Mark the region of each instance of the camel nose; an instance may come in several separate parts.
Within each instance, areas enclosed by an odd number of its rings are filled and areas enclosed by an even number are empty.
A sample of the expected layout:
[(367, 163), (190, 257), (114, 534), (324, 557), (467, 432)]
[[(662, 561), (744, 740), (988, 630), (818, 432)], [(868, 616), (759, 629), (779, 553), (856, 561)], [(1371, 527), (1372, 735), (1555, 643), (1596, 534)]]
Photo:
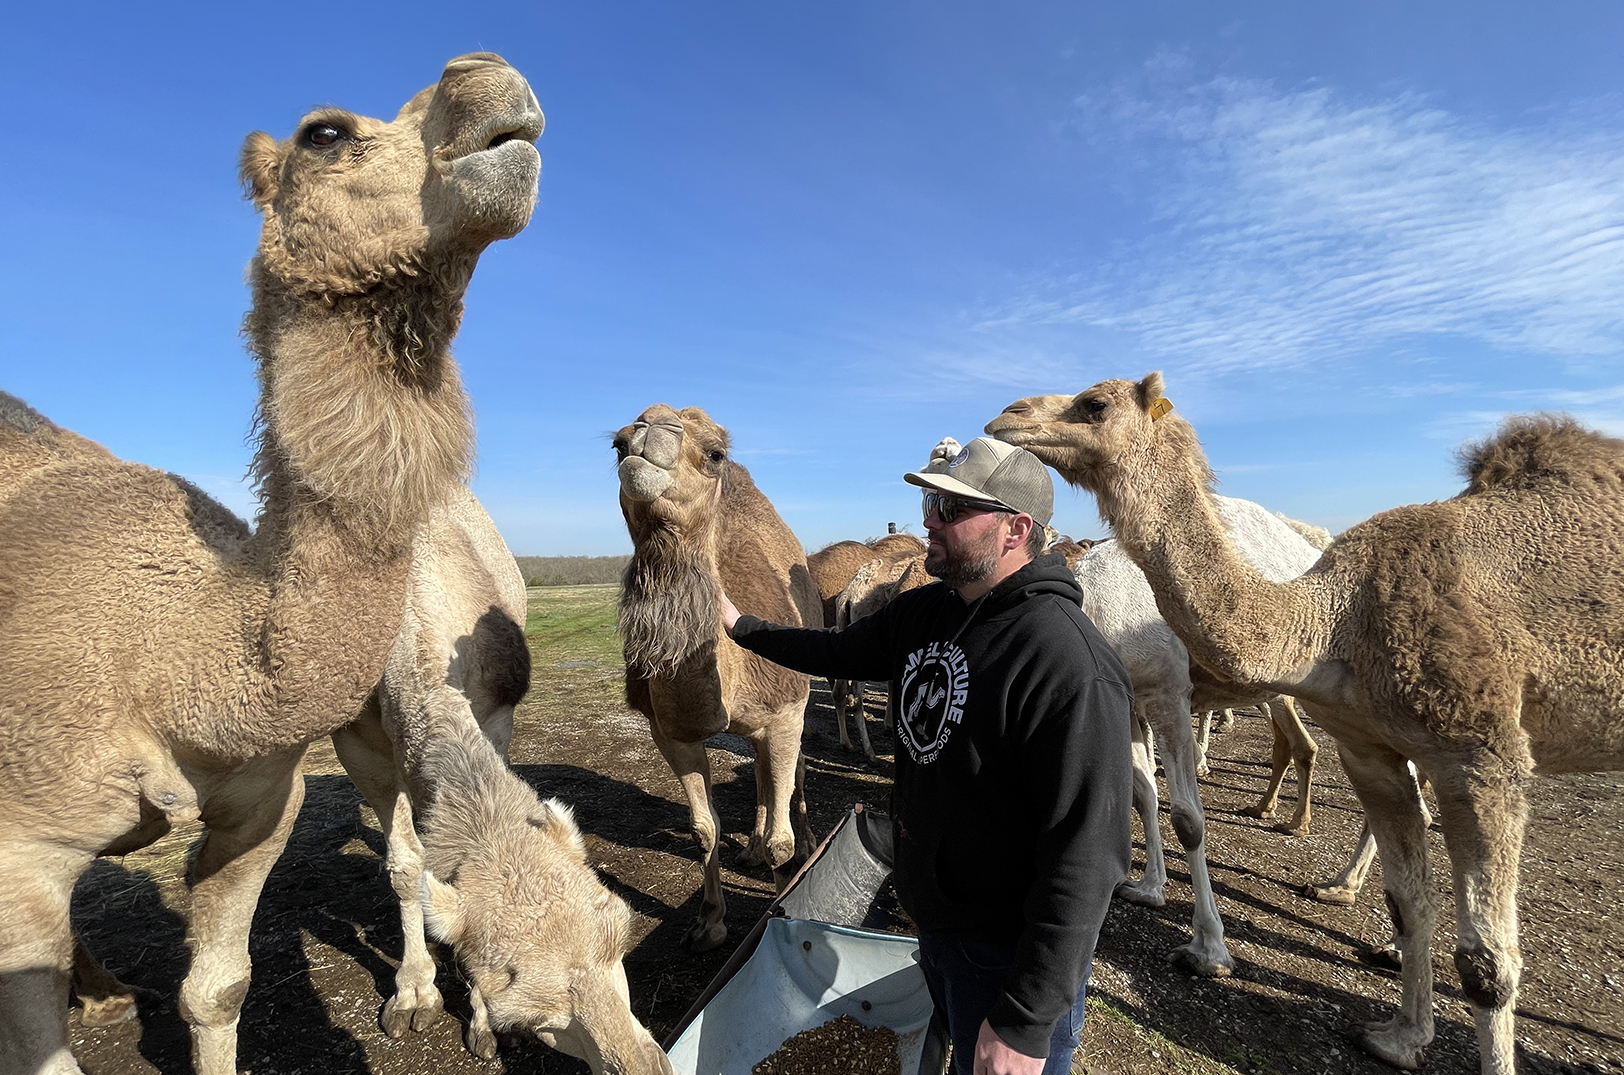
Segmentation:
[(476, 52), (454, 58), (447, 63), (442, 74), (442, 78), (475, 70), (480, 67), (489, 65), (510, 67), (506, 60), (498, 54), (486, 52)]
[(1016, 415), (1025, 415), (1031, 413), (1032, 408), (1029, 402), (1025, 400), (1019, 400), (1006, 407), (1002, 413)]

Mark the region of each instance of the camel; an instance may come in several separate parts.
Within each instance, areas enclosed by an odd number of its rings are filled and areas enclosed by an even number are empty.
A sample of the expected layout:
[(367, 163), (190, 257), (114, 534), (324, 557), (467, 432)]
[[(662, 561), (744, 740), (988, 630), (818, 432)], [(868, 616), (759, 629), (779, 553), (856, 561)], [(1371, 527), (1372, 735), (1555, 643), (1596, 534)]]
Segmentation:
[[(889, 563), (924, 554), (925, 543), (911, 534), (891, 533), (867, 542), (839, 541), (807, 556), (807, 567), (821, 595), (824, 625), (835, 625), (840, 595), (863, 566), (877, 561)], [(833, 709), (841, 746), (851, 751), (853, 746), (847, 734), (847, 715), (855, 712), (865, 754), (872, 760), (874, 756), (862, 720), (862, 685), (846, 680), (830, 680)]]
[[(594, 1075), (673, 1075), (670, 1062), (631, 1010), (623, 958), (631, 943), (631, 909), (608, 890), (586, 860), (584, 844), (568, 807), (553, 799), (541, 801), (530, 787), (511, 772), (479, 726), (455, 705), (431, 718), (427, 734), (403, 734), (399, 741), (421, 747), (421, 760), (411, 779), (429, 787), (422, 845), (421, 895), (425, 925), (435, 937), (454, 946), (470, 988), (469, 1049), (488, 1060), (495, 1055), (495, 1031), (531, 1032), (550, 1047), (585, 1061)], [(392, 656), (414, 666), (419, 656), (400, 646)]]
[(724, 589), (740, 607), (781, 624), (821, 626), (821, 604), (800, 545), (742, 466), (729, 458), (729, 435), (700, 409), (655, 404), (615, 435), (621, 506), (634, 546), (620, 598), (619, 621), (626, 663), (628, 704), (648, 718), (653, 739), (684, 789), (704, 867), (702, 909), (682, 941), (692, 951), (708, 951), (727, 939), (719, 857), (720, 823), (712, 805), (705, 738), (728, 730), (749, 739), (756, 752), (757, 809), (753, 833), (740, 861), (751, 865), (768, 864), (781, 890), (812, 847), (804, 800), (804, 764), (799, 748), (810, 680), (739, 648), (722, 630), (718, 596)]
[(244, 326), (261, 382), (254, 475), (264, 501), (254, 531), (183, 479), (119, 460), (92, 442), (59, 428), (10, 396), (0, 398), (0, 881), (9, 901), (0, 923), (0, 1071), (60, 1075), (79, 1071), (67, 1046), (65, 998), (75, 948), (67, 914), (72, 883), (96, 854), (121, 854), (152, 842), (175, 824), (200, 817), (209, 829), (194, 866), (190, 939), (194, 959), (179, 996), (199, 1075), (234, 1073), (237, 1017), (250, 977), (247, 941), (254, 903), (303, 800), (298, 768), (306, 744), (351, 720), (378, 682), (404, 616), (414, 535), (431, 510), (459, 487), (471, 463), (472, 420), (448, 346), (460, 322), (462, 297), (483, 248), (524, 228), (535, 201), (542, 116), (526, 81), (498, 56), (480, 53), (451, 60), (438, 83), (414, 96), (391, 123), (321, 108), (286, 142), (255, 132), (243, 146), (242, 174), (265, 223), (250, 274), (254, 302)]
[(1457, 925), (1456, 969), (1473, 1010), (1485, 1075), (1514, 1071), (1514, 1009), (1521, 968), (1515, 895), (1526, 808), (1524, 785), (1534, 772), (1608, 771), (1624, 767), (1624, 667), (1617, 650), (1624, 633), (1624, 444), (1559, 415), (1516, 416), (1460, 455), (1468, 486), (1451, 500), (1391, 509), (1341, 533), (1310, 572), (1286, 583), (1269, 582), (1237, 556), (1213, 506), (1211, 472), (1191, 426), (1172, 410), (1160, 373), (1139, 381), (1107, 380), (1074, 395), (1019, 399), (989, 424), (989, 433), (1032, 450), (1072, 482), (1095, 493), (1102, 513), (1152, 584), (1159, 608), (1200, 666), (1231, 682), (1290, 694), (1310, 704), (1320, 725), (1335, 738), (1380, 850), (1386, 893), (1402, 949), (1403, 1000), (1394, 1018), (1361, 1031), (1362, 1046), (1397, 1067), (1416, 1068), (1433, 1034), (1431, 945), (1438, 912), (1429, 874), (1421, 803), (1407, 758), (1432, 778), (1454, 877)]
[[(875, 559), (862, 566), (837, 597), (833, 626), (843, 628), (881, 608), (901, 593), (927, 585), (933, 581), (924, 568), (925, 553), (921, 551), (904, 559)], [(851, 704), (848, 708), (853, 717), (864, 754), (872, 761), (876, 756), (869, 738), (864, 710), (864, 683), (838, 680), (851, 684)], [(836, 718), (842, 745), (851, 748), (846, 733), (846, 712), (840, 704), (843, 692), (836, 695)], [(887, 684), (886, 721), (888, 729), (894, 725), (889, 682)]]

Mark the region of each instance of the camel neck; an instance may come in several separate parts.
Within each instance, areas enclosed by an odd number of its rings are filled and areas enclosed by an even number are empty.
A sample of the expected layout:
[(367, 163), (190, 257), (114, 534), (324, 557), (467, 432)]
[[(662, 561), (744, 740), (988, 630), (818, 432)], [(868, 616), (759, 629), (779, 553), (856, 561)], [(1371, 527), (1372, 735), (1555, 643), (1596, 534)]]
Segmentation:
[(1239, 555), (1218, 515), (1209, 488), (1210, 472), (1197, 446), (1194, 456), (1150, 455), (1109, 468), (1095, 490), (1104, 516), (1151, 585), (1160, 611), (1198, 664), (1227, 679), (1246, 684), (1285, 684), (1306, 673), (1310, 646), (1300, 627), (1312, 619), (1297, 613), (1310, 593), (1295, 583), (1277, 584), (1267, 580)]

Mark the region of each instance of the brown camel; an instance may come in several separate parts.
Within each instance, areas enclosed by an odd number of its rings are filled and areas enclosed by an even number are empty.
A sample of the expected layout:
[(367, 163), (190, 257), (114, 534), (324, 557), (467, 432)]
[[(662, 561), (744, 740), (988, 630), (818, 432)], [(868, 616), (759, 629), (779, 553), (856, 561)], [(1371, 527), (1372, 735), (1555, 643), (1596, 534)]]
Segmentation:
[(1583, 429), (1566, 416), (1518, 417), (1461, 456), (1469, 485), (1451, 500), (1386, 511), (1340, 535), (1310, 572), (1287, 583), (1268, 582), (1237, 556), (1213, 510), (1210, 470), (1191, 426), (1170, 409), (1159, 373), (1138, 382), (1110, 379), (1075, 395), (1020, 399), (987, 425), (989, 433), (1027, 448), (1098, 498), (1100, 510), (1150, 580), (1162, 613), (1200, 665), (1226, 680), (1282, 691), (1311, 704), (1322, 727), (1335, 737), (1380, 849), (1386, 890), (1403, 957), (1403, 998), (1395, 1018), (1362, 1031), (1364, 1047), (1397, 1066), (1416, 1068), (1433, 1033), (1431, 944), (1438, 910), (1427, 864), (1421, 803), (1406, 758), (1432, 777), (1454, 875), (1458, 945), (1454, 960), (1476, 1020), (1483, 1072), (1506, 1075), (1514, 1069), (1514, 1007), (1521, 967), (1515, 898), (1526, 807), (1524, 784), (1533, 772), (1601, 771), (1624, 767), (1624, 612), (1624, 442)]
[[(861, 567), (837, 597), (835, 615), (831, 625), (843, 628), (883, 607), (900, 594), (934, 582), (924, 569), (925, 553), (922, 549), (915, 554), (899, 559), (874, 559)], [(846, 732), (846, 715), (850, 713), (857, 728), (862, 750), (871, 761), (876, 757), (869, 738), (865, 713), (865, 684), (852, 681), (836, 681), (850, 685), (848, 691), (836, 693), (835, 715), (842, 745), (851, 748)], [(888, 729), (895, 726), (889, 683), (884, 683), (886, 691), (885, 720)]]
[(353, 718), (379, 680), (403, 619), (414, 535), (431, 510), (457, 488), (471, 465), (470, 411), (447, 347), (461, 319), (461, 299), (483, 247), (523, 229), (534, 205), (542, 115), (525, 80), (497, 56), (475, 53), (449, 62), (439, 83), (415, 96), (389, 124), (329, 108), (309, 115), (287, 142), (251, 134), (242, 153), (242, 174), (264, 219), (245, 331), (259, 367), (257, 479), (264, 503), (254, 531), (183, 479), (124, 462), (6, 397), (0, 403), (0, 882), (9, 906), (0, 919), (0, 1071), (77, 1073), (67, 1046), (65, 998), (73, 952), (67, 901), (75, 879), (97, 853), (119, 854), (156, 840), (175, 822), (201, 816), (209, 832), (195, 860), (190, 938), (194, 958), (179, 997), (199, 1075), (235, 1072), (237, 1014), (249, 983), (248, 931), (258, 894), (303, 800), (297, 770), (305, 745)]
[[(822, 599), (823, 623), (829, 625), (837, 624), (840, 596), (862, 567), (874, 563), (893, 563), (924, 554), (925, 543), (914, 535), (897, 533), (865, 542), (840, 541), (807, 556), (807, 566)], [(847, 715), (856, 713), (864, 751), (872, 760), (874, 756), (862, 721), (862, 689), (860, 684), (846, 680), (830, 680), (831, 696), (840, 743), (847, 750), (854, 748), (847, 734)]]
[(624, 579), (619, 616), (627, 669), (627, 702), (649, 719), (652, 737), (680, 782), (690, 805), (692, 829), (704, 860), (704, 905), (682, 943), (696, 952), (713, 948), (726, 939), (725, 910), (718, 855), (721, 826), (711, 801), (705, 738), (728, 730), (747, 738), (756, 750), (757, 809), (753, 833), (741, 861), (770, 865), (781, 888), (812, 846), (804, 804), (804, 766), (799, 749), (810, 680), (737, 647), (722, 631), (718, 596), (724, 589), (740, 607), (781, 624), (822, 626), (820, 603), (800, 545), (742, 466), (729, 459), (729, 435), (700, 409), (655, 405), (617, 433), (612, 443), (619, 458), (620, 503), (635, 549)]

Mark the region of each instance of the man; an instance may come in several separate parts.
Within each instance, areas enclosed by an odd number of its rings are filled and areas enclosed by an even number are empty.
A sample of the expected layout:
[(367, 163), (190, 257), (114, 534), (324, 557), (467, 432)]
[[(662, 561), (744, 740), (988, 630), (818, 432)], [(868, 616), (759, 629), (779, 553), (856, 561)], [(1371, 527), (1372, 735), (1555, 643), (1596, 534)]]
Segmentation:
[(1053, 488), (1046, 468), (1026, 450), (978, 437), (949, 460), (939, 458), (904, 479), (925, 489), (926, 570), (942, 582), (901, 595), (878, 612), (841, 630), (793, 629), (741, 615), (723, 595), (724, 625), (738, 644), (797, 671), (836, 678), (891, 680), (897, 701), (896, 775), (892, 795), (896, 887), (901, 903), (919, 927), (921, 962), (935, 1005), (950, 1029), (958, 1075), (1053, 1075), (1068, 1072), (1082, 1023), (1084, 995), (1097, 935), (1115, 887), (1128, 872), (1130, 845), (1130, 681), (1118, 658), (1080, 609), (1081, 590), (1059, 556), (1041, 554), (1045, 526), (1052, 514)]

